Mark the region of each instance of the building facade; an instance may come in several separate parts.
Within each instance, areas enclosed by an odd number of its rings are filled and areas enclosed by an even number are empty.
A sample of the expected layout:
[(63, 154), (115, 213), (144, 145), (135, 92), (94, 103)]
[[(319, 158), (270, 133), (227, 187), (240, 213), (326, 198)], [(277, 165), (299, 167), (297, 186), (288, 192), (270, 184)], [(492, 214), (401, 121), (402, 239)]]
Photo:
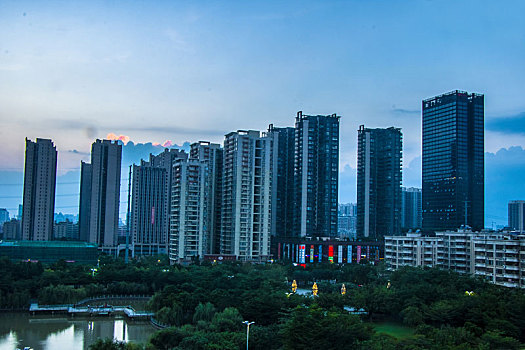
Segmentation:
[(170, 239), (169, 256), (171, 263), (189, 261), (193, 259), (202, 259), (205, 254), (209, 254), (211, 247), (211, 233), (209, 225), (210, 221), (210, 215), (209, 206), (211, 202), (208, 198), (211, 194), (208, 162), (195, 159), (188, 160), (180, 160), (175, 163), (173, 167), (173, 178), (172, 193)]
[(208, 221), (207, 226), (210, 233), (210, 237), (209, 242), (210, 246), (208, 250), (211, 254), (218, 254), (220, 251), (221, 214), (222, 202), (222, 188), (223, 150), (221, 145), (205, 141), (199, 141), (191, 145), (190, 155), (190, 159), (198, 160), (202, 162), (206, 162), (208, 167), (208, 175), (209, 183), (207, 199)]
[(234, 255), (243, 260), (266, 260), (270, 254), (271, 207), (272, 169), (272, 139), (253, 130), (241, 130), (226, 134), (224, 144), (222, 205), (220, 254)]
[(55, 197), (57, 160), (57, 153), (56, 148), (51, 140), (47, 139), (37, 139), (36, 142), (26, 139), (26, 148), (24, 178), (23, 209), (22, 218), (22, 238), (25, 240), (47, 241), (52, 239), (53, 232)]
[(82, 241), (88, 242), (90, 237), (89, 228), (90, 223), (91, 203), (91, 192), (92, 180), (91, 176), (92, 172), (91, 168), (91, 164), (81, 161), (81, 174), (79, 208), (79, 219), (78, 223), (79, 229), (79, 240)]
[(484, 229), (484, 96), (480, 94), (471, 94), (457, 90), (448, 93), (427, 99), (422, 102), (422, 192), (423, 228), (432, 231), (457, 229), (462, 225), (467, 225), (476, 230)]
[(435, 237), (423, 236), (419, 234), (409, 233), (405, 236), (385, 236), (385, 261), (387, 268), (396, 269), (402, 266), (426, 266), (443, 268), (466, 274), (480, 276), (495, 284), (510, 287), (525, 288), (525, 236), (506, 232), (472, 232), (467, 230), (437, 232)]
[(358, 132), (357, 181), (357, 236), (364, 239), (381, 240), (386, 235), (394, 235), (400, 233), (401, 227), (401, 188), (402, 174), (401, 170), (402, 164), (402, 134), (400, 129), (392, 127), (385, 129), (369, 129), (361, 125)]
[(297, 113), (295, 124), (295, 152), (294, 175), (294, 201), (297, 208), (294, 212), (294, 227), (293, 234), (302, 237), (335, 237), (339, 233), (337, 228), (338, 222), (337, 214), (338, 198), (339, 137), (339, 125), (340, 117), (335, 114), (329, 115), (304, 115), (301, 111)]
[(436, 237), (428, 237), (422, 236), (419, 234), (409, 233), (405, 236), (385, 236), (385, 261), (388, 268), (396, 269), (402, 266), (427, 266), (434, 267), (438, 265), (438, 243), (439, 239)]
[(293, 223), (294, 217), (294, 211), (297, 209), (294, 202), (294, 174), (295, 152), (295, 129), (292, 127), (275, 127), (270, 123), (267, 134), (272, 139), (273, 145), (273, 164), (274, 174), (272, 186), (272, 225), (271, 232), (272, 236), (290, 237), (294, 236), (294, 227)]
[(281, 237), (277, 236), (272, 238), (272, 256), (279, 260), (287, 260), (293, 263), (302, 264), (312, 264), (329, 262), (339, 264), (359, 263), (367, 261), (376, 263), (384, 259), (384, 242), (374, 241), (351, 241), (325, 237), (314, 238), (304, 237)]
[(187, 160), (187, 154), (183, 151), (175, 149), (166, 149), (157, 156), (150, 155), (149, 162), (142, 160), (140, 165), (133, 165), (132, 178), (132, 198), (129, 230), (134, 256), (168, 254), (171, 207), (172, 166), (179, 159)]
[(511, 230), (515, 230), (521, 233), (525, 233), (525, 200), (513, 200), (508, 202), (508, 226)]
[[(110, 250), (117, 244), (119, 212), (121, 167), (122, 147), (117, 141), (103, 140), (97, 140), (92, 144), (91, 159), (91, 164), (87, 165), (82, 165), (81, 177), (81, 184), (87, 187), (85, 191), (81, 191), (80, 206), (79, 210), (80, 214), (79, 220), (81, 225), (88, 223), (88, 241), (97, 245), (103, 250)], [(85, 230), (82, 233), (85, 239)], [(88, 178), (90, 178), (90, 185), (86, 185), (89, 183)]]
[(402, 187), (401, 208), (401, 227), (403, 231), (410, 230), (418, 229), (422, 228), (422, 198), (421, 189), (419, 188), (409, 187), (411, 188)]

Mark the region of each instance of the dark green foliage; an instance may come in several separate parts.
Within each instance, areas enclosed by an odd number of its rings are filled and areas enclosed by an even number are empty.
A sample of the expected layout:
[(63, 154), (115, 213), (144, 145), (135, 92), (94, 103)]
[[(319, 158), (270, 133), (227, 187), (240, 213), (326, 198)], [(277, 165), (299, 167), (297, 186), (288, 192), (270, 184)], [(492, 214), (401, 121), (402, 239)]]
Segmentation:
[[(46, 266), (36, 263), (15, 263), (0, 257), (0, 308), (27, 308), (31, 299), (38, 299), (40, 304), (54, 304), (73, 303), (86, 297), (108, 294), (148, 294), (153, 296), (148, 303), (147, 308), (156, 313), (157, 321), (174, 326), (158, 332), (151, 339), (149, 346), (158, 349), (237, 349), (246, 347), (246, 327), (242, 322), (247, 320), (256, 322), (250, 328), (250, 349), (332, 348), (400, 349), (518, 349), (525, 340), (525, 294), (523, 290), (502, 288), (471, 277), (437, 269), (405, 268), (393, 272), (385, 270), (382, 265), (354, 264), (340, 266), (336, 264), (310, 264), (306, 267), (275, 264), (262, 265), (234, 263), (169, 266), (165, 257), (134, 260), (127, 265), (121, 261), (102, 256), (96, 275), (92, 275), (91, 267), (60, 262)], [(399, 335), (399, 339), (374, 330), (371, 323), (384, 320), (404, 324), (415, 329), (415, 334)], [(319, 296), (315, 298), (298, 295), (286, 295), (294, 278), (301, 288), (311, 289), (314, 280), (319, 285)], [(94, 349), (134, 349), (129, 345), (102, 339), (94, 345)], [(348, 313), (344, 307), (364, 308), (368, 314), (360, 317)], [(344, 282), (347, 292), (344, 296), (339, 293)], [(474, 295), (466, 295), (464, 291), (473, 291)]]

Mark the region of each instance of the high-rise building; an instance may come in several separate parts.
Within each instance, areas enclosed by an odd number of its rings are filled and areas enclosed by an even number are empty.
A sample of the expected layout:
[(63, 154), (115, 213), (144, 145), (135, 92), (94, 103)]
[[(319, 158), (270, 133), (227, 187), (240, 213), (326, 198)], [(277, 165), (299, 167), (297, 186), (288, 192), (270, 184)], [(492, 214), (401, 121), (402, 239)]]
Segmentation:
[(218, 254), (220, 251), (221, 213), (222, 203), (222, 179), (223, 157), (223, 150), (221, 145), (204, 141), (200, 141), (195, 143), (191, 144), (190, 159), (195, 159), (207, 163), (208, 171), (208, 179), (209, 183), (207, 189), (209, 193), (205, 196), (208, 200), (207, 207), (207, 226), (209, 233), (209, 237), (208, 242), (210, 246), (207, 251), (211, 254)]
[(361, 125), (358, 132), (357, 179), (357, 236), (361, 238), (381, 240), (385, 235), (395, 235), (400, 233), (401, 225), (401, 188), (402, 174), (401, 170), (402, 162), (402, 134), (400, 129), (392, 127), (384, 129), (369, 129)]
[(89, 241), (89, 229), (91, 206), (91, 186), (92, 182), (91, 175), (91, 164), (81, 161), (81, 175), (80, 192), (79, 215), (79, 220), (78, 224), (79, 228), (79, 240), (87, 242)]
[(513, 200), (508, 202), (508, 227), (513, 230), (519, 231), (521, 233), (525, 233), (525, 200)]
[(176, 162), (173, 167), (173, 173), (170, 238), (169, 253), (170, 261), (174, 263), (196, 259), (202, 259), (205, 254), (209, 254), (211, 247), (210, 241), (211, 237), (209, 211), (209, 206), (212, 202), (208, 198), (211, 194), (210, 188), (209, 165), (208, 161), (200, 161), (196, 159), (180, 160)]
[(86, 232), (82, 231), (88, 222), (88, 242), (97, 244), (103, 250), (111, 250), (117, 243), (119, 212), (122, 147), (117, 141), (103, 140), (98, 139), (92, 144), (91, 159), (91, 164), (82, 164), (81, 173), (81, 181), (80, 216), (79, 221), (82, 238), (86, 238)]
[(271, 208), (272, 216), (272, 221), (271, 232), (272, 236), (290, 237), (294, 236), (293, 226), (294, 212), (297, 208), (294, 202), (294, 169), (295, 147), (295, 129), (292, 127), (275, 127), (270, 123), (267, 134), (273, 141), (273, 165), (274, 173), (272, 187), (272, 204)]
[(52, 239), (53, 231), (56, 180), (57, 158), (57, 153), (56, 148), (51, 140), (38, 138), (36, 142), (26, 139), (26, 150), (24, 180), (23, 209), (22, 220), (22, 238), (25, 240), (33, 240), (46, 241)]
[(0, 208), (0, 226), (2, 226), (4, 222), (10, 221), (9, 212), (4, 208)]
[(223, 183), (221, 235), (221, 254), (234, 255), (243, 260), (258, 260), (267, 259), (270, 253), (271, 205), (272, 166), (272, 138), (265, 136), (261, 136), (259, 131), (248, 131), (241, 130), (226, 134), (224, 144), (223, 175)]
[(132, 241), (134, 256), (147, 255), (168, 254), (170, 220), (170, 208), (172, 173), (172, 166), (177, 159), (187, 159), (187, 154), (183, 151), (175, 149), (166, 149), (158, 156), (150, 155), (150, 162), (142, 161), (140, 165), (133, 165), (132, 188), (132, 198), (130, 222), (130, 234)]
[(421, 189), (419, 188), (409, 187), (411, 188), (402, 187), (401, 224), (401, 228), (404, 230), (414, 229), (418, 229), (422, 228), (422, 204)]
[(3, 226), (3, 239), (6, 240), (21, 240), (21, 221), (16, 219), (11, 219), (11, 220), (4, 223)]
[(294, 212), (294, 235), (298, 236), (325, 237), (333, 237), (338, 235), (338, 178), (339, 156), (339, 123), (340, 117), (335, 114), (329, 115), (318, 115), (314, 116), (303, 115), (301, 111), (297, 113), (295, 124), (295, 154), (294, 177), (294, 200), (297, 208)]
[(423, 228), (427, 230), (454, 230), (465, 224), (476, 230), (481, 230), (484, 226), (484, 95), (456, 90), (448, 93), (427, 99), (422, 101), (422, 192)]
[(352, 240), (356, 239), (357, 225), (357, 205), (354, 203), (349, 203), (345, 204), (338, 204), (338, 236), (341, 238), (347, 238)]

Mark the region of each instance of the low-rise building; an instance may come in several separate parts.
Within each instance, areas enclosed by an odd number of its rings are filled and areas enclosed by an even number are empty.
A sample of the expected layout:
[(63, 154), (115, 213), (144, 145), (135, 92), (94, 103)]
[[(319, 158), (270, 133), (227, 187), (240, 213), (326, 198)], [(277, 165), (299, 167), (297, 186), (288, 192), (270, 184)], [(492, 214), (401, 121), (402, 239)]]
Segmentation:
[(48, 241), (5, 241), (0, 243), (0, 256), (6, 256), (15, 261), (26, 261), (48, 263), (53, 263), (59, 260), (64, 260), (71, 263), (96, 264), (98, 259), (98, 253), (97, 245), (85, 242)]
[(423, 236), (419, 234), (410, 233), (404, 236), (385, 236), (385, 261), (388, 268), (396, 269), (402, 266), (429, 266), (442, 268), (483, 277), (495, 284), (504, 286), (525, 288), (525, 235), (508, 232), (472, 232), (468, 230), (438, 232), (435, 236)]
[(386, 263), (389, 268), (396, 269), (402, 266), (428, 266), (435, 267), (438, 263), (438, 237), (426, 237), (416, 233), (410, 233), (405, 236), (385, 236), (385, 259)]

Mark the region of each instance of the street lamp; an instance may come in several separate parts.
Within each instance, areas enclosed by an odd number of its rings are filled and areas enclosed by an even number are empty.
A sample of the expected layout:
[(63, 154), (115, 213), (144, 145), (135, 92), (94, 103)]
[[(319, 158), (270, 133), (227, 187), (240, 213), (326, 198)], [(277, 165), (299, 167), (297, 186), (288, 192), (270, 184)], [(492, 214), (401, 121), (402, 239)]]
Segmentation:
[(248, 350), (249, 348), (249, 333), (250, 325), (254, 324), (256, 322), (243, 321), (245, 322), (241, 322), (247, 326), (247, 338), (246, 349)]

